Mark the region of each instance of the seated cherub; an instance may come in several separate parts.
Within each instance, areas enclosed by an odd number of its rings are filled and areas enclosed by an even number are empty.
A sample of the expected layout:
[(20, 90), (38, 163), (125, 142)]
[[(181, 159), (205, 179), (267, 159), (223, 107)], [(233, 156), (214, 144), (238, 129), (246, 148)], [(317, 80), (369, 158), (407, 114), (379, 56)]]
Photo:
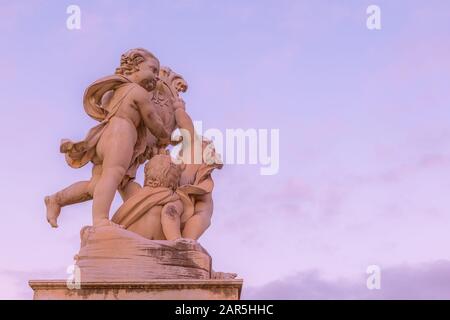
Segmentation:
[(122, 205), (113, 216), (112, 221), (121, 225), (125, 228), (149, 239), (158, 240), (174, 240), (181, 237), (180, 218), (183, 211), (183, 204), (178, 194), (175, 192), (179, 182), (181, 171), (180, 166), (174, 163), (169, 155), (155, 155), (149, 160), (145, 166), (145, 179), (144, 186)]
[[(212, 197), (213, 183), (211, 172), (217, 168), (222, 168), (214, 149), (212, 142), (204, 139), (202, 143), (202, 162), (198, 164), (185, 161), (177, 165), (169, 155), (157, 155), (151, 158), (145, 166), (145, 178), (144, 187), (140, 189), (118, 209), (111, 221), (123, 226), (127, 229), (152, 240), (175, 240), (180, 238), (197, 240), (210, 225), (213, 209), (213, 202)], [(183, 159), (181, 152), (179, 157)]]

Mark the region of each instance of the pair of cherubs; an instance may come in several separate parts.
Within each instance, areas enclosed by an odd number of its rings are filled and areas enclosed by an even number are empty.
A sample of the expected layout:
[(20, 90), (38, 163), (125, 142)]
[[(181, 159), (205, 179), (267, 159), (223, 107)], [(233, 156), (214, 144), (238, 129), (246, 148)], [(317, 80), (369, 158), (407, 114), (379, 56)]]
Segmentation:
[(86, 89), (83, 100), (84, 109), (88, 115), (101, 123), (90, 129), (85, 139), (78, 142), (63, 140), (59, 150), (65, 154), (67, 163), (74, 168), (79, 168), (90, 162), (93, 164), (92, 176), (90, 180), (77, 182), (62, 190), (45, 198), (47, 209), (47, 220), (53, 227), (57, 227), (57, 219), (62, 207), (92, 199), (93, 200), (92, 213), (94, 226), (110, 225), (109, 213), (116, 191), (120, 192), (125, 202), (138, 186), (133, 180), (139, 166), (150, 156), (152, 148), (164, 148), (171, 143), (171, 133), (177, 128), (186, 129), (194, 136), (192, 121), (184, 109), (184, 102), (176, 96), (166, 108), (160, 108), (152, 99), (155, 95), (160, 73), (160, 62), (151, 52), (141, 48), (130, 50), (122, 55), (119, 66), (114, 74), (97, 80)]

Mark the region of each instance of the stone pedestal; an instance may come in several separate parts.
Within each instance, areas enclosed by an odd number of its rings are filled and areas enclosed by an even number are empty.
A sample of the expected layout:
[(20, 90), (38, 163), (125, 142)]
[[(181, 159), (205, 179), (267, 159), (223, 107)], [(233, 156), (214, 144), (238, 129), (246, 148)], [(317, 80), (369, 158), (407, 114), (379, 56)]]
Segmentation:
[(28, 283), (34, 291), (34, 299), (38, 300), (55, 299), (81, 299), (106, 300), (114, 299), (201, 300), (208, 299), (219, 300), (239, 300), (243, 281), (234, 279), (236, 275), (231, 273), (215, 272), (211, 268), (212, 260), (207, 251), (196, 241), (183, 239), (173, 241), (161, 240), (157, 241), (144, 238), (132, 232), (116, 227), (108, 226), (99, 228), (85, 227), (81, 233), (81, 248), (75, 258), (76, 262), (75, 267), (77, 271), (73, 278), (80, 284), (79, 288), (72, 289), (74, 282), (68, 286), (66, 280), (32, 280)]
[(179, 241), (157, 240), (149, 240), (139, 235), (124, 229), (109, 226), (99, 228), (85, 227), (81, 233), (81, 248), (75, 259), (81, 274), (81, 282), (126, 282), (130, 279), (134, 281), (146, 281), (152, 279), (210, 279), (212, 270), (212, 260), (210, 255), (197, 241), (180, 239)]
[(28, 283), (34, 291), (34, 299), (39, 300), (143, 300), (239, 300), (242, 288), (243, 280), (229, 279), (222, 279), (218, 280), (214, 279), (203, 280), (189, 279), (156, 279), (147, 281), (107, 282), (89, 282), (81, 283), (81, 289), (69, 289), (65, 280), (32, 280)]

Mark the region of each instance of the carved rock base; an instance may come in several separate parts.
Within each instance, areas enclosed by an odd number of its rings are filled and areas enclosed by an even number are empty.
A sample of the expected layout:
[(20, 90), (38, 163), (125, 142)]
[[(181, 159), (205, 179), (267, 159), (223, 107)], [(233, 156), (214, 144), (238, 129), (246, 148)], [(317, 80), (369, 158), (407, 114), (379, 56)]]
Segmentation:
[(79, 287), (68, 286), (66, 280), (32, 280), (28, 283), (34, 291), (34, 300), (63, 299), (75, 299), (108, 300), (112, 299), (199, 300), (207, 299), (220, 300), (239, 300), (243, 281), (239, 279), (234, 279), (235, 274), (211, 271), (212, 259), (205, 249), (196, 241), (183, 239), (174, 241), (156, 240), (149, 240), (137, 234), (115, 226), (107, 226), (98, 228), (86, 227), (81, 230), (81, 247), (79, 253), (75, 256), (77, 273), (73, 280), (78, 279)]
[(166, 279), (131, 282), (88, 282), (82, 283), (80, 289), (68, 289), (65, 280), (31, 280), (29, 283), (34, 292), (34, 299), (38, 300), (142, 300), (239, 300), (243, 281), (232, 279), (215, 280), (211, 279), (207, 280), (198, 280), (188, 279), (182, 280)]
[(81, 230), (81, 247), (76, 259), (76, 264), (79, 268), (82, 282), (115, 281), (123, 282), (134, 281), (146, 281), (152, 279), (210, 279), (212, 259), (206, 250), (197, 242), (193, 240), (178, 240), (174, 241), (160, 240), (149, 240), (130, 231), (113, 226), (96, 228), (86, 227)]

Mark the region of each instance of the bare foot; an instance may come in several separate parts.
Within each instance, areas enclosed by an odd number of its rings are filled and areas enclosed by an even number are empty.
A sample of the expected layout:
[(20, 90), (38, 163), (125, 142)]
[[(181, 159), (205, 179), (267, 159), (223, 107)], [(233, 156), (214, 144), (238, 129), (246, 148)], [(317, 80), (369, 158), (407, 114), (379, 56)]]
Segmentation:
[(53, 228), (57, 228), (58, 227), (57, 220), (58, 216), (60, 215), (61, 207), (57, 202), (56, 198), (53, 194), (53, 196), (46, 196), (44, 200), (47, 210), (47, 220), (49, 223)]

